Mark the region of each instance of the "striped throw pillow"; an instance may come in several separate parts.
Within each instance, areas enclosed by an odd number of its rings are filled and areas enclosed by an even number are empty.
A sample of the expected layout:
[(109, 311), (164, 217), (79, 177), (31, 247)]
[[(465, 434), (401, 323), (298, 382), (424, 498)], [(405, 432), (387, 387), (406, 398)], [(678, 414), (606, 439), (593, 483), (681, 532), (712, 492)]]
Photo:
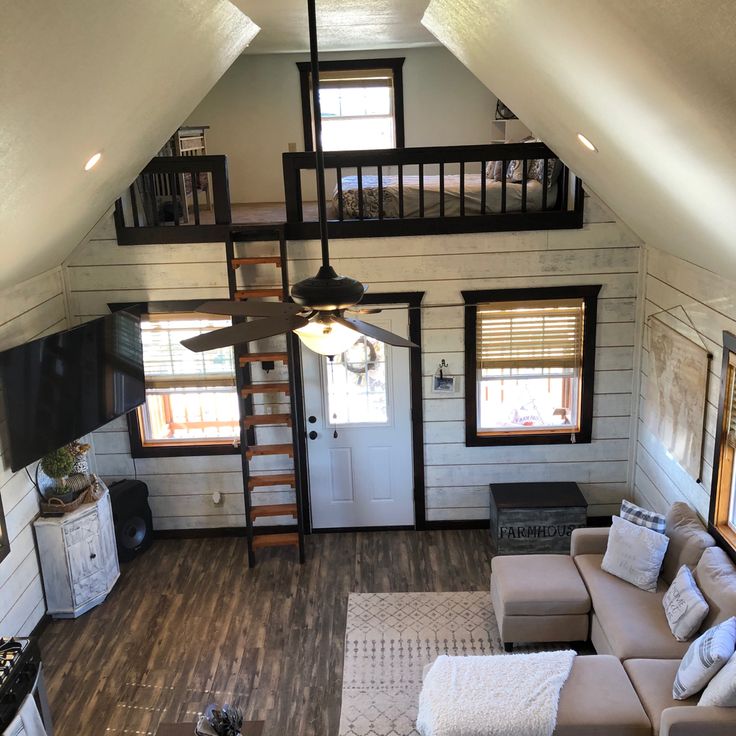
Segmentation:
[(677, 700), (684, 700), (694, 695), (704, 688), (733, 655), (736, 648), (736, 617), (732, 617), (711, 628), (692, 643), (682, 660), (675, 678), (673, 686), (673, 698)]
[(666, 525), (666, 520), (664, 515), (651, 511), (645, 509), (624, 499), (621, 504), (620, 515), (623, 519), (663, 534), (665, 533)]

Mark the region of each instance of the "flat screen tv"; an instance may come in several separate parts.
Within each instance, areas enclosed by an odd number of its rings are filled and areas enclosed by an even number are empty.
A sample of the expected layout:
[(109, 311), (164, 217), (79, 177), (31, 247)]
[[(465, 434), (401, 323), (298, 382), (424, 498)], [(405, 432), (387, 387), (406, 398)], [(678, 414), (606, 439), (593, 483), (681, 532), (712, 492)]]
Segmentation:
[(55, 449), (96, 429), (146, 401), (139, 317), (123, 310), (69, 330), (41, 338), (0, 353), (0, 378), (2, 382), (7, 420), (5, 441), (9, 443), (11, 469), (16, 471)]

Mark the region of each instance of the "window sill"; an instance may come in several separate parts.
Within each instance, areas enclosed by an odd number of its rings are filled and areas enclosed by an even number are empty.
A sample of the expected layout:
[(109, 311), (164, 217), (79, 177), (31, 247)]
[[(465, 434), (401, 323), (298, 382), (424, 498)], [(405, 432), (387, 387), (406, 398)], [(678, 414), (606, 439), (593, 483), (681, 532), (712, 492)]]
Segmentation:
[(175, 457), (202, 456), (229, 455), (236, 455), (240, 454), (240, 447), (236, 446), (230, 443), (196, 444), (166, 445), (144, 445), (131, 448), (131, 456), (134, 458), (152, 458)]
[(512, 434), (505, 433), (491, 434), (474, 434), (470, 431), (466, 435), (466, 446), (504, 446), (515, 445), (522, 446), (526, 445), (559, 444), (589, 444), (591, 440), (591, 432), (579, 431), (574, 434), (574, 442), (571, 441), (571, 433), (558, 431), (546, 433)]
[(717, 526), (711, 526), (710, 531), (721, 544), (732, 559), (736, 560), (736, 532), (729, 526), (725, 524), (721, 524)]

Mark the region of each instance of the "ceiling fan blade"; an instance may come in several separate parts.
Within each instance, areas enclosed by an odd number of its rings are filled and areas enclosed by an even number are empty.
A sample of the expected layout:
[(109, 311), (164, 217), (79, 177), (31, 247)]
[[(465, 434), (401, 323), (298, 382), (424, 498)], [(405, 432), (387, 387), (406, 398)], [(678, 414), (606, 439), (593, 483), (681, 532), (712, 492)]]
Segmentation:
[(196, 307), (197, 312), (235, 316), (270, 317), (279, 317), (296, 315), (303, 311), (303, 307), (291, 303), (277, 302), (269, 302), (254, 300), (242, 301), (228, 301), (222, 300), (205, 302)]
[(390, 345), (401, 347), (418, 348), (418, 345), (409, 340), (384, 329), (358, 319), (334, 316), (333, 320), (357, 332)]
[(262, 319), (235, 325), (203, 334), (181, 341), (183, 346), (195, 352), (202, 352), (219, 348), (232, 346), (284, 333), (304, 326), (309, 322), (305, 317), (291, 315), (279, 318)]
[(376, 314), (380, 313), (384, 310), (380, 308), (349, 308), (345, 310), (353, 313), (366, 314)]

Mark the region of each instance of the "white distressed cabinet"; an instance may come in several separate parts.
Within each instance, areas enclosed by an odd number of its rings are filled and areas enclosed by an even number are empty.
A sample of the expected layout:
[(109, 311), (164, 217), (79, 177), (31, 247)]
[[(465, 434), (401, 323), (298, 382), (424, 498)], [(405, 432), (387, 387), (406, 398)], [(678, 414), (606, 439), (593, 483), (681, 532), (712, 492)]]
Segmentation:
[(104, 494), (97, 502), (83, 505), (74, 511), (58, 518), (38, 518), (34, 523), (41, 566), (48, 613), (55, 618), (75, 618), (104, 601), (119, 577), (119, 568), (109, 492), (104, 487)]

